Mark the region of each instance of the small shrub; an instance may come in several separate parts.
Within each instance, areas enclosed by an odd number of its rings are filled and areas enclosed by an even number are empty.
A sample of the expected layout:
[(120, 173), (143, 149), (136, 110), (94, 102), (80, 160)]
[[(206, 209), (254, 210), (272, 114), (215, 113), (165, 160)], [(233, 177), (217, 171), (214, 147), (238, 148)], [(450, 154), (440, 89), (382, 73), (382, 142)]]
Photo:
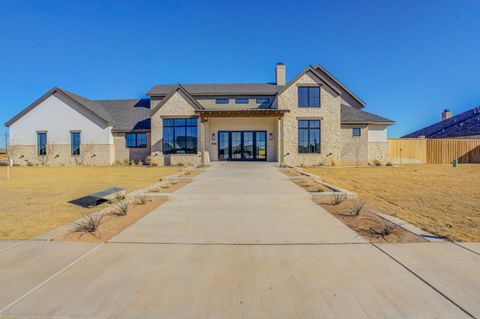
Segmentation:
[(331, 166), (336, 166), (337, 164), (335, 160), (333, 158), (331, 161)]
[(147, 197), (145, 193), (143, 192), (135, 196), (136, 202), (141, 205), (145, 205), (147, 202)]
[(128, 163), (128, 165), (133, 166), (135, 165), (135, 161), (134, 160), (130, 160)]
[(156, 166), (158, 165), (157, 158), (153, 156), (152, 157), (151, 155), (146, 158), (146, 164), (150, 166)]
[(365, 202), (363, 201), (359, 201), (355, 200), (354, 202), (353, 200), (353, 205), (350, 211), (352, 216), (359, 216), (365, 205)]
[(76, 232), (93, 233), (97, 231), (102, 223), (104, 214), (99, 213), (97, 214), (84, 215), (80, 221), (76, 222), (74, 222), (74, 232)]
[(343, 193), (338, 192), (334, 192), (333, 194), (333, 198), (332, 203), (334, 205), (338, 205), (340, 204), (347, 199), (347, 195)]
[(113, 209), (113, 215), (120, 216), (126, 216), (128, 212), (128, 202), (125, 200), (120, 200), (115, 203), (114, 211)]
[(186, 165), (183, 163), (178, 163), (177, 166), (182, 167)]
[(382, 166), (381, 162), (378, 160), (373, 160), (373, 165), (376, 166)]
[(124, 159), (123, 162), (123, 163), (125, 166), (129, 165), (130, 161), (128, 159)]
[(392, 166), (394, 165), (390, 162), (388, 162), (387, 161), (386, 166)]
[(376, 215), (374, 215), (367, 218), (367, 219), (371, 224), (371, 225), (368, 230), (368, 232), (371, 236), (384, 238), (396, 232), (398, 226), (394, 224), (389, 222), (382, 218)]

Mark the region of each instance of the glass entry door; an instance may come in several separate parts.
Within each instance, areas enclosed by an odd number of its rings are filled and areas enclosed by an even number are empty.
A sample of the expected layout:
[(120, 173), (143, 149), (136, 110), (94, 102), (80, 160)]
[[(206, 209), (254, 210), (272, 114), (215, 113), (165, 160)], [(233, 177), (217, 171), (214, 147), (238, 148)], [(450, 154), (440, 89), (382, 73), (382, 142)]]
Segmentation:
[(266, 131), (218, 131), (218, 159), (221, 160), (252, 161), (266, 161), (267, 157), (267, 148)]

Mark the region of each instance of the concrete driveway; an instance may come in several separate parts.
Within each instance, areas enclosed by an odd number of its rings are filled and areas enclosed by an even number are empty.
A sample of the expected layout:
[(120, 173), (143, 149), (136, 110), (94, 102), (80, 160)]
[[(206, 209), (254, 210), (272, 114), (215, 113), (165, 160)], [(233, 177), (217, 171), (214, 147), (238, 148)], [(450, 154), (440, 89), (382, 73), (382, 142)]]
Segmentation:
[(101, 245), (57, 242), (0, 242), (0, 316), (8, 317), (131, 318), (480, 318), (480, 254), (480, 244), (471, 243), (464, 247), (451, 243), (372, 245), (367, 243), (316, 205), (311, 205), (308, 194), (292, 183), (273, 166), (263, 163), (228, 163), (215, 165), (177, 193), (174, 200), (164, 205), (107, 243)]

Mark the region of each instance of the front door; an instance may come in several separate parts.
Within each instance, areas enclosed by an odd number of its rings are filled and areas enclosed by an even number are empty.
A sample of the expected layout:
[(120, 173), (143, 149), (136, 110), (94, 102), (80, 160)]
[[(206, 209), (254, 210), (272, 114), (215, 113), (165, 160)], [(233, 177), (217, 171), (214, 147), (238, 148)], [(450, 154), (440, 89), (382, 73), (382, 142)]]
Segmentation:
[(221, 160), (248, 161), (266, 161), (267, 157), (267, 148), (266, 131), (218, 131), (218, 159)]

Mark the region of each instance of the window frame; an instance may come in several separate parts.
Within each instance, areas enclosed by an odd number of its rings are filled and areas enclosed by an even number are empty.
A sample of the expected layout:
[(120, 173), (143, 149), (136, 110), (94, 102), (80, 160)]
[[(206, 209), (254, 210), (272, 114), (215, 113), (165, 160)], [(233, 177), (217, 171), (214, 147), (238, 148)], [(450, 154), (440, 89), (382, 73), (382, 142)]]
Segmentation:
[(229, 99), (227, 98), (216, 98), (215, 100), (215, 104), (229, 104)]
[[(317, 119), (301, 119), (297, 121), (298, 128), (297, 133), (297, 150), (299, 154), (321, 154), (321, 120)], [(306, 151), (301, 150), (300, 145), (300, 131), (306, 131), (307, 142)], [(314, 131), (318, 131), (318, 151), (314, 143), (313, 147), (312, 151), (310, 137), (311, 139), (311, 132), (316, 132)], [(303, 127), (299, 124), (302, 122), (307, 122), (307, 126)], [(316, 127), (316, 122), (318, 122), (318, 127)]]
[[(125, 133), (125, 144), (126, 148), (135, 148), (133, 149), (140, 148), (147, 148), (148, 144), (148, 137), (146, 132), (127, 132), (129, 133)], [(129, 146), (129, 141), (128, 137), (129, 135), (133, 135), (135, 136), (134, 140), (131, 140), (135, 143), (133, 146)], [(145, 142), (143, 145), (143, 138), (139, 138), (139, 136), (145, 136)]]
[[(163, 118), (163, 126), (162, 130), (163, 135), (162, 144), (162, 150), (163, 154), (172, 155), (170, 154), (190, 155), (198, 153), (198, 118), (180, 118), (171, 117), (167, 118)], [(185, 142), (185, 147), (181, 147), (177, 148), (177, 129), (181, 130), (183, 128), (184, 132)], [(171, 135), (171, 139), (173, 147), (172, 149), (168, 149), (171, 147), (165, 147), (166, 143), (165, 133), (166, 129), (172, 129)], [(195, 136), (195, 141), (193, 146), (191, 147), (188, 146), (189, 129), (191, 129), (194, 128)], [(181, 121), (184, 120), (184, 124), (180, 125), (176, 123)], [(169, 150), (166, 152), (165, 150)], [(194, 119), (194, 125), (193, 122)]]
[[(320, 108), (321, 106), (321, 90), (320, 86), (298, 86), (297, 90), (298, 100), (298, 107), (307, 108)], [(314, 90), (318, 90), (318, 97), (317, 97), (310, 92)], [(305, 96), (301, 96), (301, 94), (300, 94), (302, 90), (306, 90), (307, 95)], [(312, 101), (318, 101), (318, 105), (312, 105)], [(304, 105), (303, 101), (307, 101), (307, 105)]]
[[(265, 105), (270, 103), (270, 98), (256, 98), (256, 104), (258, 104)], [(264, 102), (261, 102), (261, 100), (264, 100)]]
[[(250, 99), (248, 98), (236, 98), (235, 100), (235, 104), (248, 104)], [(243, 102), (240, 102), (241, 101)]]
[[(81, 154), (81, 131), (71, 131), (70, 133), (71, 151), (71, 155), (74, 156), (80, 156)], [(78, 133), (78, 149), (74, 149), (74, 136), (77, 135)]]
[[(40, 156), (46, 156), (47, 154), (48, 135), (48, 132), (44, 131), (35, 132), (37, 133), (37, 155)], [(45, 136), (44, 141), (44, 147), (41, 147), (41, 141), (40, 136)]]
[[(359, 127), (353, 127), (352, 130), (352, 137), (361, 137), (361, 128)], [(354, 133), (357, 131), (358, 131), (358, 135)]]

